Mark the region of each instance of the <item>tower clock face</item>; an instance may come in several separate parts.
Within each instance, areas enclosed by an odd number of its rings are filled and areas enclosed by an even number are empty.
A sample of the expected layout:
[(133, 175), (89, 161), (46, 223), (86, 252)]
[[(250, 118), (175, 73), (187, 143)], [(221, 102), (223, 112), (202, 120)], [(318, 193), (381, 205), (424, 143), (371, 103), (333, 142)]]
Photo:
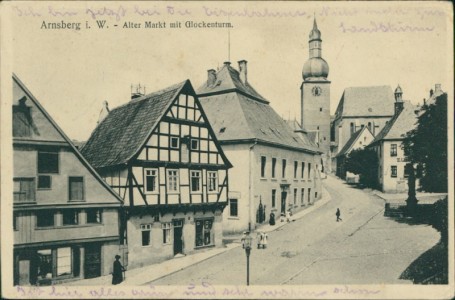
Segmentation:
[(313, 96), (320, 96), (322, 94), (322, 90), (319, 86), (315, 86), (312, 88), (312, 92)]

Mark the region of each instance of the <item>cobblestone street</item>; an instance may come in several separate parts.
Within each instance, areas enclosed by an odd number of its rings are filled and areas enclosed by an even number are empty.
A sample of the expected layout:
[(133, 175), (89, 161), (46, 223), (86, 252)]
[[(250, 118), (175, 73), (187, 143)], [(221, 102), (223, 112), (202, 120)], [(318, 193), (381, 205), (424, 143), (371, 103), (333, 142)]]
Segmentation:
[[(304, 284), (338, 284), (411, 283), (399, 279), (401, 273), (419, 256), (438, 242), (440, 234), (428, 225), (411, 225), (394, 221), (383, 216), (385, 202), (370, 191), (363, 191), (350, 186), (337, 179), (329, 176), (324, 182), (325, 187), (333, 200), (302, 218), (284, 226), (276, 231), (269, 233), (269, 245), (267, 249), (253, 249), (250, 258), (250, 285), (281, 284), (299, 285)], [(246, 283), (246, 259), (244, 250), (239, 247), (152, 282), (156, 285), (179, 285), (206, 282), (212, 284), (225, 284), (230, 285)], [(340, 208), (342, 221), (337, 223), (335, 213), (337, 208)]]

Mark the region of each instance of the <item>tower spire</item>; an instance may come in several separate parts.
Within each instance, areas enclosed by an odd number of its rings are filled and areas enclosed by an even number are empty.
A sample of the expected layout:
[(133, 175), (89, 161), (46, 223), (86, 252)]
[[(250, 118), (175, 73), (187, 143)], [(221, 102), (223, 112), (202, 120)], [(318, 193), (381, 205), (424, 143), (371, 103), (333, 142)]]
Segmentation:
[(313, 30), (318, 30), (316, 19), (315, 14), (314, 12), (314, 19)]

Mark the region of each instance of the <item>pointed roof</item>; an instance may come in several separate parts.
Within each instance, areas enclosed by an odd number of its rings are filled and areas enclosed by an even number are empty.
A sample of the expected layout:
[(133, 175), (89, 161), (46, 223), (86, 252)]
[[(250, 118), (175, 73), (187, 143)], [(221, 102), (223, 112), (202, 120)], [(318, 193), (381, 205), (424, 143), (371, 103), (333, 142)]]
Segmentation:
[(321, 33), (318, 28), (317, 25), (316, 18), (314, 15), (314, 19), (313, 28), (310, 32), (309, 37), (309, 41), (316, 40), (320, 40), (321, 38)]
[(215, 83), (213, 85), (209, 85), (207, 81), (197, 90), (197, 94), (200, 95), (206, 96), (218, 93), (218, 92), (235, 91), (247, 96), (255, 100), (261, 101), (265, 103), (270, 103), (261, 95), (247, 82), (243, 83), (240, 77), (239, 71), (230, 66), (230, 63), (225, 63), (221, 69), (217, 72), (216, 77)]
[(217, 74), (217, 81), (214, 87), (208, 86), (206, 82), (199, 88), (198, 95), (199, 99), (216, 135), (217, 139), (223, 143), (234, 143), (253, 140), (269, 144), (291, 148), (300, 151), (319, 152), (319, 149), (308, 139), (301, 138), (299, 134), (294, 132), (284, 120), (273, 110), (268, 101), (258, 94), (250, 84), (243, 84), (239, 77), (239, 72), (226, 64)]
[(404, 101), (404, 107), (402, 111), (394, 116), (383, 128), (378, 134), (375, 138), (370, 145), (379, 142), (383, 140), (399, 140), (404, 138), (407, 132), (411, 130), (416, 126), (417, 122), (417, 117), (416, 110), (413, 104), (408, 101)]
[(185, 81), (156, 92), (134, 99), (123, 105), (111, 110), (107, 116), (95, 129), (81, 151), (90, 162), (96, 168), (126, 164), (141, 149), (148, 139), (159, 121), (175, 99), (184, 88), (193, 90), (189, 79)]
[(53, 126), (63, 139), (70, 147), (72, 151), (79, 160), (101, 185), (121, 203), (123, 203), (123, 201), (119, 195), (103, 180), (93, 167), (81, 153), (74, 144), (64, 132), (47, 112), (40, 103), (13, 72), (13, 81), (17, 83), (19, 87), (23, 90), (29, 100), (33, 102), (39, 110), (49, 122)]
[(337, 153), (336, 157), (340, 157), (345, 155), (350, 152), (355, 144), (362, 134), (366, 131), (372, 136), (373, 136), (370, 130), (366, 126), (353, 133), (350, 138), (345, 144), (338, 154)]
[(394, 114), (394, 103), (395, 101), (393, 92), (391, 86), (369, 86), (365, 87), (349, 87), (344, 90), (336, 111), (336, 118), (347, 117), (356, 117), (375, 116), (392, 117)]

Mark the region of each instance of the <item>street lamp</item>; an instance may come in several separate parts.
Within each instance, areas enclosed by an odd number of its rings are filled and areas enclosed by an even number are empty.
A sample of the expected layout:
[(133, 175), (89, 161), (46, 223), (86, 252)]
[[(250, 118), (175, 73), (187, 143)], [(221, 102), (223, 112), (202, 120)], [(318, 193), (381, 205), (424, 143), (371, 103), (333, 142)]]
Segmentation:
[(244, 240), (244, 245), (247, 261), (247, 286), (249, 286), (249, 258), (252, 247), (252, 240), (253, 238), (251, 237), (249, 232), (247, 232), (245, 237)]

